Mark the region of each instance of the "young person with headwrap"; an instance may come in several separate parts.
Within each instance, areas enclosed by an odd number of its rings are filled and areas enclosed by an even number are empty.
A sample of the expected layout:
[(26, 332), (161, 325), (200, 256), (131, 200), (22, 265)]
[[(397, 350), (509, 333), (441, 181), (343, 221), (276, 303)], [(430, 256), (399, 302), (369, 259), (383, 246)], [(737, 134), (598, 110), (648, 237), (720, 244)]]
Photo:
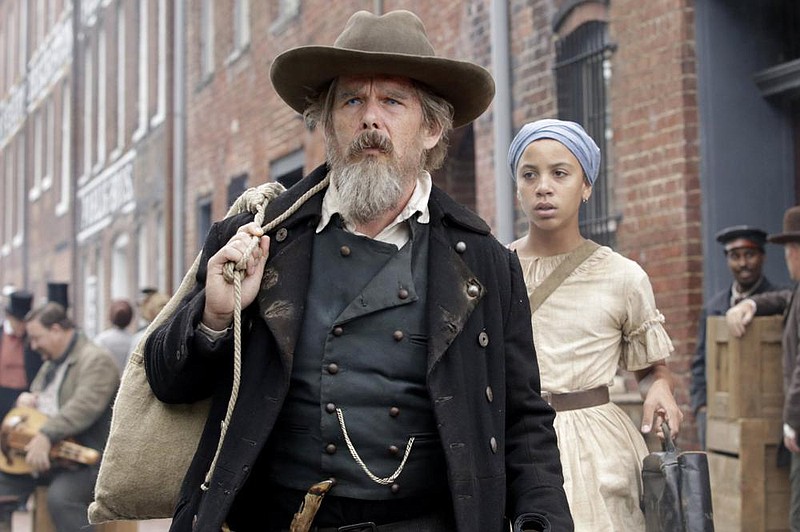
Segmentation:
[[(599, 173), (600, 151), (593, 139), (575, 122), (547, 119), (524, 125), (509, 148), (508, 161), (517, 186), (517, 198), (528, 220), (528, 233), (509, 246), (518, 253), (532, 306), (532, 329), (541, 375), (542, 394), (557, 411), (555, 422), (567, 495), (576, 529), (580, 531), (599, 530), (631, 531), (644, 530), (644, 517), (640, 509), (641, 464), (648, 451), (641, 434), (625, 412), (609, 400), (608, 389), (619, 366), (634, 372), (645, 398), (641, 431), (648, 434), (653, 426), (660, 432), (661, 419), (667, 420), (673, 435), (678, 432), (682, 414), (674, 399), (671, 372), (664, 363), (673, 346), (663, 326), (664, 318), (656, 307), (651, 284), (645, 271), (635, 262), (583, 238), (579, 230), (579, 209), (582, 202), (587, 202)], [(569, 274), (541, 304), (535, 309), (536, 291), (554, 271)], [(572, 270), (557, 267), (566, 261), (577, 266)], [(587, 257), (581, 262), (577, 254)]]

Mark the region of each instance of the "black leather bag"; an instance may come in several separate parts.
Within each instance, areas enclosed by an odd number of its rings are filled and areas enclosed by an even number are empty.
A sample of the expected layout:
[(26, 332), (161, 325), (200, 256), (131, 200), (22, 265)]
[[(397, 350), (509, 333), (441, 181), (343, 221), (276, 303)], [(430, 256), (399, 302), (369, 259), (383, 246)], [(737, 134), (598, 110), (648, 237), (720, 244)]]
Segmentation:
[(654, 452), (645, 457), (642, 470), (643, 490), (642, 508), (645, 514), (646, 532), (714, 532), (714, 527), (707, 453), (691, 451), (682, 452), (677, 449), (672, 441), (668, 426), (664, 422), (662, 429), (665, 435), (663, 452)]

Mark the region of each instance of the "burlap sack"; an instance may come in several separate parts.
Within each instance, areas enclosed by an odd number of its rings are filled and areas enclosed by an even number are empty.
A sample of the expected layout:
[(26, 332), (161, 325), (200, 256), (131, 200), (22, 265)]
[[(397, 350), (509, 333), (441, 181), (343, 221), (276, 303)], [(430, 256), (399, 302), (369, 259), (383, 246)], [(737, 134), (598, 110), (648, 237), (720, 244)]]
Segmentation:
[[(196, 285), (195, 277), (200, 260), (198, 255), (175, 294), (149, 326), (128, 360), (114, 405), (110, 433), (103, 455), (94, 494), (95, 498), (89, 508), (89, 521), (94, 524), (115, 520), (142, 520), (171, 517), (178, 498), (181, 484), (197, 447), (210, 407), (210, 400), (188, 405), (171, 405), (163, 403), (154, 396), (146, 377), (142, 353), (148, 335), (173, 315), (183, 299)], [(234, 204), (226, 216), (246, 211), (263, 211), (266, 204), (283, 191), (283, 187), (276, 183), (269, 183), (256, 189), (249, 189)]]

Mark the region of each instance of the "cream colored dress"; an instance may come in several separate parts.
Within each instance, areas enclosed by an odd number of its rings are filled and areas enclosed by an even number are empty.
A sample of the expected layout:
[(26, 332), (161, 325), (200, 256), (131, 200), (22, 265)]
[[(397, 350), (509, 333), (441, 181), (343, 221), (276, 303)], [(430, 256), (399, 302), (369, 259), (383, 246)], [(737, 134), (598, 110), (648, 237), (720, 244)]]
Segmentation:
[[(544, 302), (532, 317), (533, 336), (541, 375), (542, 390), (557, 393), (576, 391), (611, 385), (618, 366), (631, 371), (643, 369), (667, 357), (672, 350), (672, 343), (663, 327), (664, 317), (656, 308), (652, 288), (647, 275), (639, 265), (606, 247), (601, 247), (572, 273)], [(575, 532), (624, 532), (644, 530), (644, 518), (639, 505), (641, 489), (641, 464), (648, 451), (639, 429), (617, 405), (610, 403), (604, 405), (557, 413), (555, 424), (565, 480), (565, 488), (575, 523)], [(520, 259), (529, 294), (569, 255), (565, 254), (549, 257)]]

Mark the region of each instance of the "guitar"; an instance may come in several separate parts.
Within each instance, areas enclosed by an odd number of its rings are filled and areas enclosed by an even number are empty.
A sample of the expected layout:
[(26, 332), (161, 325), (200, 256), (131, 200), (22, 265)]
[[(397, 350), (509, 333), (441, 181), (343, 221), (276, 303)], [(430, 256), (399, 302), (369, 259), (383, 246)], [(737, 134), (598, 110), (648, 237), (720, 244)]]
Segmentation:
[[(32, 408), (26, 407), (14, 407), (7, 413), (0, 426), (0, 471), (10, 474), (29, 474), (33, 471), (25, 461), (26, 453), (24, 449), (47, 419), (46, 415)], [(68, 440), (63, 440), (51, 446), (50, 459), (54, 462), (64, 461), (68, 463), (75, 463), (91, 465), (96, 464), (100, 458), (100, 454), (97, 450), (83, 446)]]

